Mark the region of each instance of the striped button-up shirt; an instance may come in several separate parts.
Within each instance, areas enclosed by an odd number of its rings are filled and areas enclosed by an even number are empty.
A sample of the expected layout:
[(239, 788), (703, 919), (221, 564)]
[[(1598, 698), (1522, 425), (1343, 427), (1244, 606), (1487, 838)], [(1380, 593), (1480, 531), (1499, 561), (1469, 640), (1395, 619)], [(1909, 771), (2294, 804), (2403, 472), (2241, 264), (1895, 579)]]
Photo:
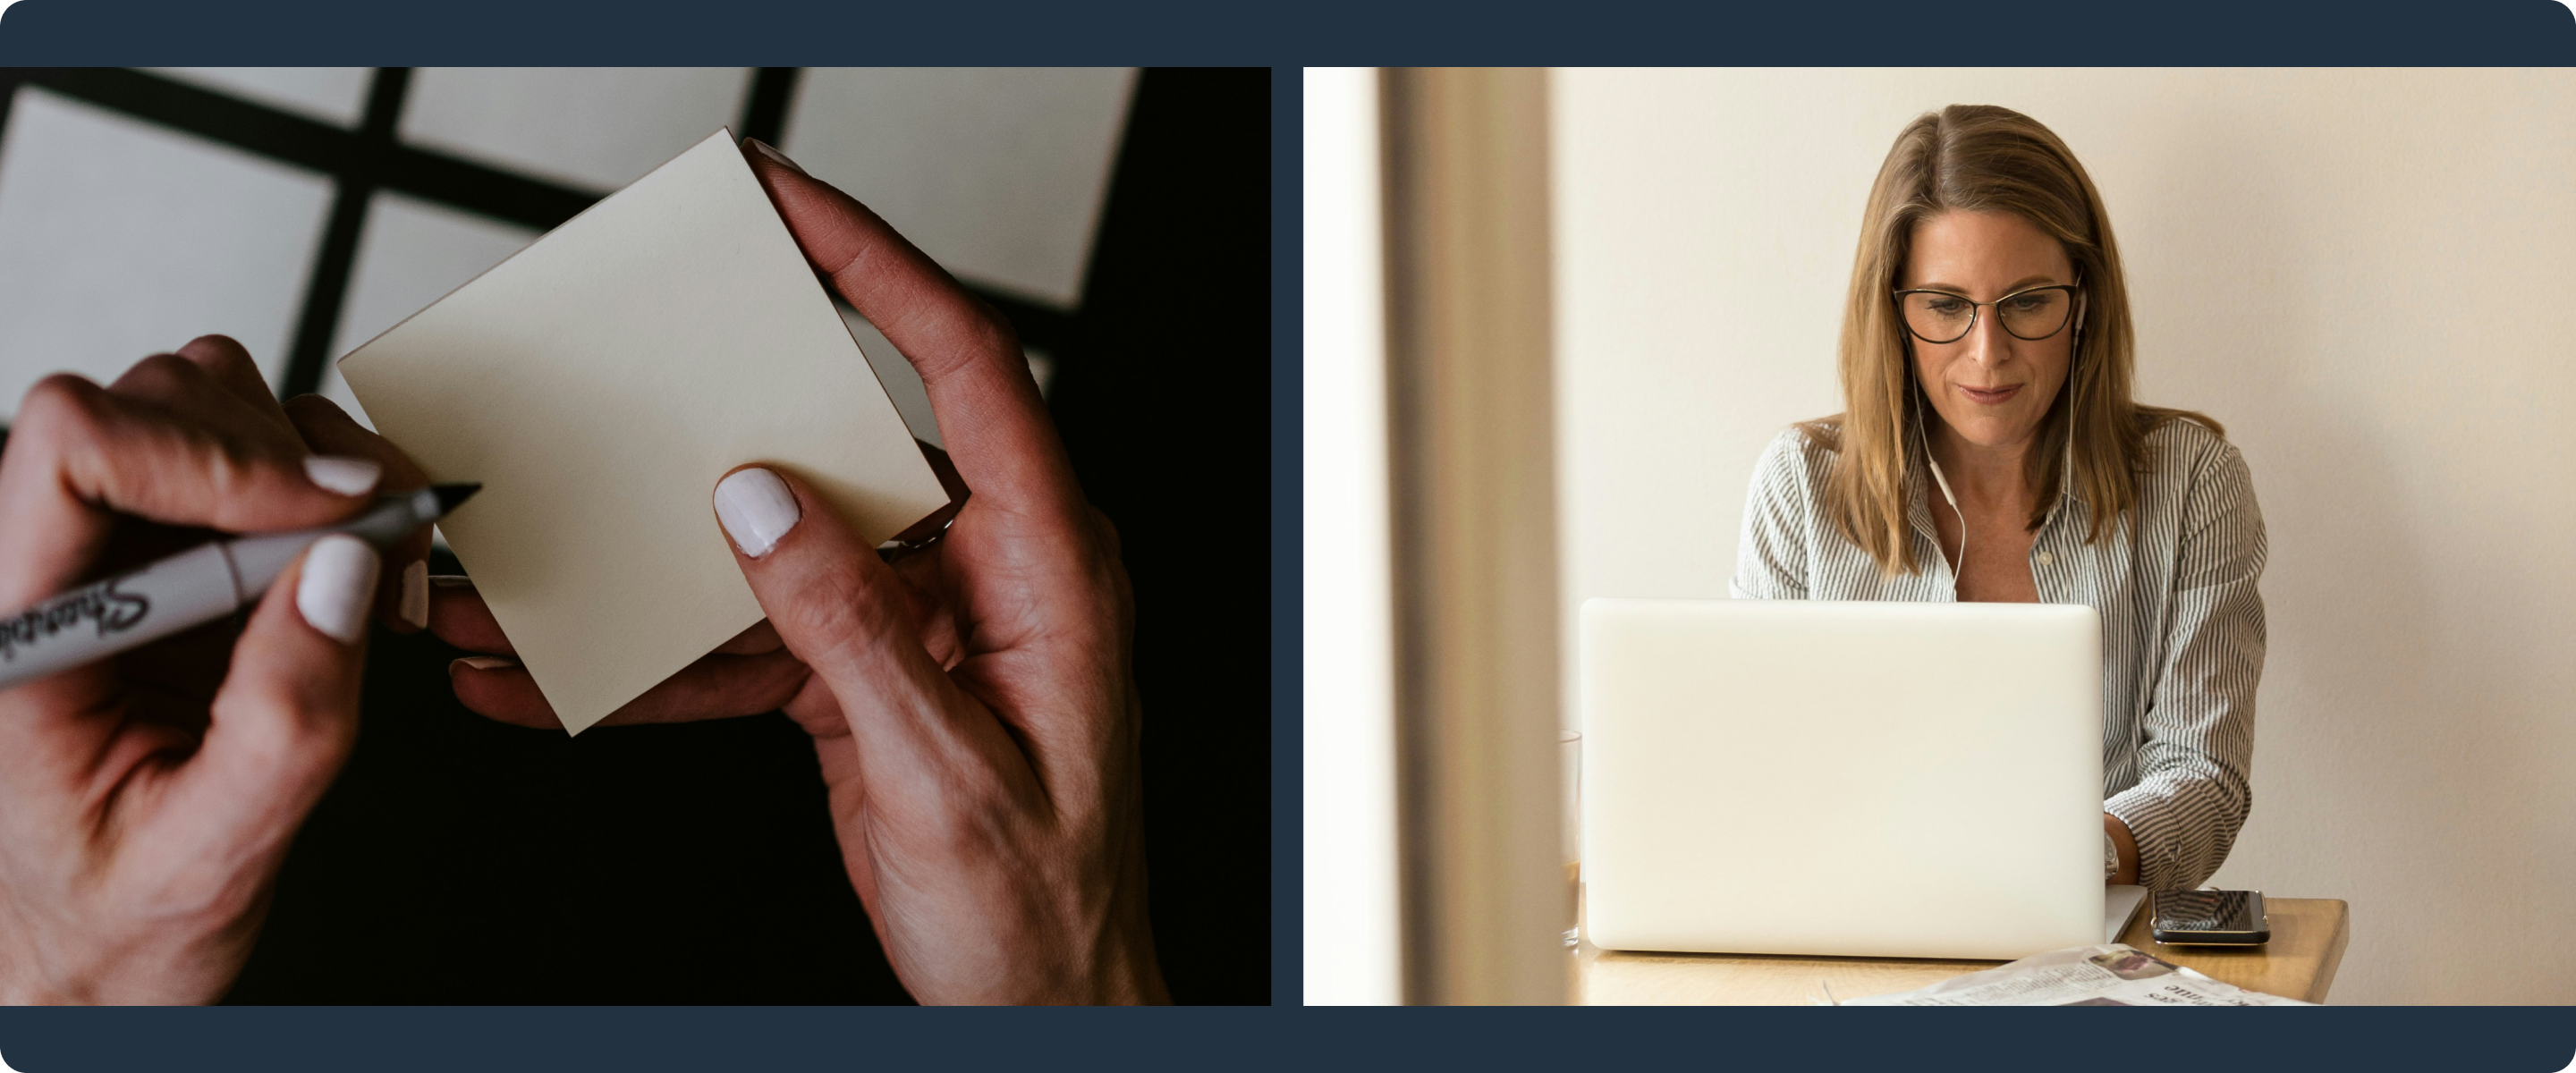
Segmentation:
[[(2082, 498), (2064, 487), (2034, 540), (2029, 563), (2041, 602), (2087, 604), (2099, 611), (2103, 628), (2104, 810), (2126, 822), (2139, 848), (2141, 884), (2158, 889), (2197, 887), (2222, 864), (2251, 807), (2250, 769), (2256, 690), (2266, 646), (2264, 610), (2256, 585), (2266, 557), (2266, 536), (2246, 465), (2235, 447), (2201, 424), (2176, 418), (2147, 436), (2151, 467), (2142, 479), (2137, 507), (2099, 544), (2084, 543), (2092, 518)], [(1957, 581), (1939, 547), (1921, 479), (1910, 491), (1909, 517), (1923, 574), (1884, 576), (1877, 562), (1838, 531), (1824, 511), (1823, 490), (1835, 455), (1792, 428), (1767, 446), (1752, 482), (1731, 592), (1736, 598), (1953, 602)]]

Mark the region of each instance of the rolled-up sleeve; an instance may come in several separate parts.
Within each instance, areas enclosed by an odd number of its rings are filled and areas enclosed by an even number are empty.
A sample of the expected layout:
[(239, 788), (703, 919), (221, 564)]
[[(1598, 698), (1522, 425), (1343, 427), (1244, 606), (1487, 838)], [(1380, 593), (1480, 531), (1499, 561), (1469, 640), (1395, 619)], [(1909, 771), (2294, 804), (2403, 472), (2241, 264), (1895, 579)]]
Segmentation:
[(1729, 582), (1730, 595), (1737, 599), (1808, 599), (1807, 571), (1811, 493), (1804, 432), (1792, 428), (1773, 439), (1758, 460), (1746, 500), (1735, 571)]
[(2137, 783), (2109, 798), (2104, 808), (2129, 826), (2139, 852), (2141, 883), (2152, 889), (2189, 889), (2204, 882), (2224, 863), (2251, 807), (2250, 771), (2256, 691), (2267, 647), (2264, 608), (2256, 585), (2267, 555), (2267, 540), (2247, 467), (2234, 445), (2219, 440), (2194, 468), (2181, 517), (2164, 654), (2142, 722)]

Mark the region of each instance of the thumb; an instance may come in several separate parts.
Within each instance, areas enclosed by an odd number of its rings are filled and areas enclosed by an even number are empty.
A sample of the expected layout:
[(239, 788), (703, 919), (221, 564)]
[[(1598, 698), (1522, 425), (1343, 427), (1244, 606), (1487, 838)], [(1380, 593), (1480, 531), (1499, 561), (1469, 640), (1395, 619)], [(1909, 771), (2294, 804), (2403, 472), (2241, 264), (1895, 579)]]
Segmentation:
[(908, 592), (892, 569), (799, 479), (766, 467), (748, 466), (729, 473), (714, 490), (715, 514), (735, 548), (738, 565), (784, 644), (833, 693), (857, 743), (871, 802), (934, 801), (958, 785), (989, 785), (995, 772), (1028, 771), (1028, 764), (991, 712), (954, 682), (923, 645)]
[(229, 849), (255, 855), (276, 838), (278, 851), (328, 785), (354, 743), (366, 633), (380, 565), (380, 555), (362, 539), (338, 534), (321, 537), (268, 590), (238, 638), (226, 678), (211, 704), (211, 719), (200, 748), (173, 786), (182, 808), (203, 822), (193, 829), (222, 831), (241, 841)]

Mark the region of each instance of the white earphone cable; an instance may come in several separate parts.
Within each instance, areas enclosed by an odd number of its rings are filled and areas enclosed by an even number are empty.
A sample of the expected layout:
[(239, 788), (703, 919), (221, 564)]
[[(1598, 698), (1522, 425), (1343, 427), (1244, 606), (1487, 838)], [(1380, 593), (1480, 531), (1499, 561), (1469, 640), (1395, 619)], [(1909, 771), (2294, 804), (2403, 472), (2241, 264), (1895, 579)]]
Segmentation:
[(1929, 448), (1927, 427), (1929, 416), (1932, 411), (1928, 396), (1917, 381), (1918, 392), (1923, 398), (1923, 406), (1917, 417), (1918, 440), (1922, 448), (1927, 464), (1944, 499), (1960, 522), (1961, 542), (1957, 563), (1952, 565), (1954, 593), (1958, 587), (1964, 567), (1968, 533), (1968, 526), (1942, 471)]

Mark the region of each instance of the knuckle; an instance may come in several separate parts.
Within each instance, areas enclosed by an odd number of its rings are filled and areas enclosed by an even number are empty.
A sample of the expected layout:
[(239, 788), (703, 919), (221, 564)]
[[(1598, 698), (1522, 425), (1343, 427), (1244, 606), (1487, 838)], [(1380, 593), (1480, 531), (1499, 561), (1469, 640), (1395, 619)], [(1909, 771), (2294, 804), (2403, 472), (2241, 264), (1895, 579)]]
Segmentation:
[(1117, 559), (1123, 555), (1123, 540), (1114, 521), (1095, 506), (1086, 504), (1084, 508), (1108, 558)]
[(824, 572), (819, 576), (802, 579), (784, 593), (783, 607), (772, 617), (800, 625), (803, 632), (829, 643), (842, 643), (864, 635), (868, 628), (860, 582), (849, 570), (836, 568)]
[(28, 390), (19, 407), (17, 424), (20, 434), (61, 434), (96, 428), (99, 422), (103, 391), (97, 384), (76, 374), (56, 373), (41, 379)]
[(280, 466), (276, 461), (239, 443), (215, 437), (205, 444), (205, 468), (210, 488), (218, 503), (231, 503), (266, 486), (294, 487), (294, 482), (284, 481)]
[(189, 359), (174, 353), (162, 353), (149, 356), (139, 361), (113, 383), (110, 390), (148, 398), (167, 398), (192, 388), (205, 379), (205, 370)]
[(1099, 555), (1090, 563), (1089, 580), (1105, 606), (1114, 611), (1119, 622), (1125, 623), (1132, 618), (1133, 591), (1132, 582), (1123, 565), (1123, 541), (1114, 522), (1096, 507), (1086, 505), (1083, 509), (1094, 533)]
[(979, 297), (975, 301), (978, 313), (979, 335), (978, 342), (1010, 356), (1019, 356), (1021, 349), (1015, 326), (999, 309)]
[(294, 396), (284, 401), (281, 405), (292, 417), (299, 420), (335, 416), (346, 416), (345, 412), (332, 400), (317, 393), (308, 393)]
[(208, 334), (197, 337), (179, 349), (179, 354), (208, 367), (233, 367), (250, 361), (245, 347), (231, 337), (220, 334)]

